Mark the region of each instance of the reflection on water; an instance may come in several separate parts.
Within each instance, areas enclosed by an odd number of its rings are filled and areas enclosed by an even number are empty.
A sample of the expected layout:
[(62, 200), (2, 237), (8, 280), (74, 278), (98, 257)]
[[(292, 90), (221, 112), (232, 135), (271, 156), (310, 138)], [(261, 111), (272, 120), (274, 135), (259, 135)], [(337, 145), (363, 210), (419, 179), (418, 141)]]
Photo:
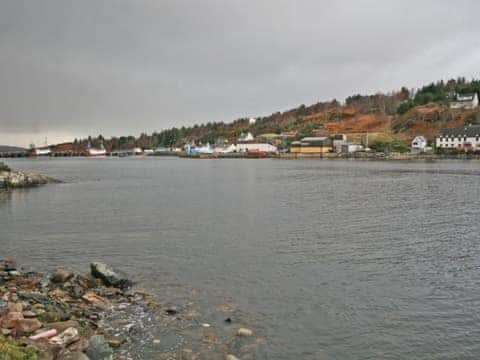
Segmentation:
[(433, 163), (326, 161), (148, 159), (63, 159), (6, 161), (13, 167), (40, 171), (66, 182), (8, 195), (0, 203), (0, 244), (2, 252), (40, 269), (64, 264), (83, 271), (92, 259), (104, 260), (125, 269), (141, 284), (160, 289), (163, 282), (186, 284), (211, 294), (211, 302), (229, 297), (245, 312), (255, 317), (267, 340), (269, 357), (276, 359), (306, 358), (357, 359), (452, 358), (475, 359), (480, 351), (479, 302), (480, 258), (479, 162), (446, 162)]

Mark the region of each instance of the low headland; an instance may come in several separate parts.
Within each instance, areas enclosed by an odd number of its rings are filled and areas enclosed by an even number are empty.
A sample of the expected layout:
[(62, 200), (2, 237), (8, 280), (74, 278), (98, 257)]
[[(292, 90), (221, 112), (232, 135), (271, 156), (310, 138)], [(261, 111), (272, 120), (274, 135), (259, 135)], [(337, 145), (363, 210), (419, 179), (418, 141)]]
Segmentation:
[(0, 268), (0, 359), (25, 360), (47, 359), (52, 360), (74, 360), (167, 359), (207, 359), (218, 360), (252, 359), (259, 355), (263, 341), (255, 336), (252, 330), (243, 326), (239, 318), (227, 304), (218, 309), (217, 319), (207, 323), (209, 316), (196, 307), (195, 301), (187, 299), (185, 303), (165, 303), (169, 291), (165, 290), (160, 297), (135, 288), (127, 276), (103, 263), (96, 262), (90, 263), (90, 272), (84, 275), (77, 274), (64, 268), (58, 268), (51, 273), (25, 272), (18, 268), (14, 260), (1, 260)]
[(31, 172), (17, 171), (10, 168), (5, 164), (0, 162), (0, 191), (18, 188), (25, 188), (34, 187), (40, 185), (44, 185), (50, 183), (57, 183), (60, 181), (45, 175), (35, 172)]

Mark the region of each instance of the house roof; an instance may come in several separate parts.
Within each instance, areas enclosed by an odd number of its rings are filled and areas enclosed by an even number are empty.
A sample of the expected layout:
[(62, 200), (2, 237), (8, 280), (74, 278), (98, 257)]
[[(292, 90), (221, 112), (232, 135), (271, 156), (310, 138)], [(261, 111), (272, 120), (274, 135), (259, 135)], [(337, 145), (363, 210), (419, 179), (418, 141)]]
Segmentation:
[(476, 125), (478, 126), (470, 126), (455, 128), (444, 129), (440, 130), (438, 137), (455, 137), (462, 136), (473, 137), (480, 136), (480, 125)]
[(327, 137), (305, 137), (301, 139), (302, 143), (303, 141), (307, 142), (322, 141), (324, 141), (329, 138)]
[(457, 94), (455, 103), (456, 102), (470, 102), (474, 100), (476, 93), (467, 93), (463, 94)]

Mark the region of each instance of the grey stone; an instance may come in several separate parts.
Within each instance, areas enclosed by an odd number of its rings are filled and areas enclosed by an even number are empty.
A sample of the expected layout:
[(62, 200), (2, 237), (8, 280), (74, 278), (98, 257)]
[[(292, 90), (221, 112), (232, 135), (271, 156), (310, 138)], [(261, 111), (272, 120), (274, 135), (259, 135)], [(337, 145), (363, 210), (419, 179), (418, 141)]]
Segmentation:
[(71, 279), (74, 275), (73, 273), (62, 268), (57, 268), (53, 273), (51, 277), (51, 281), (54, 283), (60, 283), (58, 284), (64, 283)]
[(69, 353), (62, 355), (56, 358), (59, 360), (90, 360), (90, 358), (88, 356), (81, 352), (71, 352), (73, 353)]
[(112, 286), (124, 289), (132, 285), (131, 281), (127, 278), (126, 274), (119, 272), (113, 270), (110, 266), (103, 263), (97, 262), (93, 262), (95, 263), (91, 263), (91, 274), (95, 277), (101, 279), (106, 286)]
[(88, 356), (90, 360), (113, 360), (113, 351), (108, 344), (108, 343), (103, 335), (93, 335), (89, 340), (89, 345), (85, 352), (87, 356)]

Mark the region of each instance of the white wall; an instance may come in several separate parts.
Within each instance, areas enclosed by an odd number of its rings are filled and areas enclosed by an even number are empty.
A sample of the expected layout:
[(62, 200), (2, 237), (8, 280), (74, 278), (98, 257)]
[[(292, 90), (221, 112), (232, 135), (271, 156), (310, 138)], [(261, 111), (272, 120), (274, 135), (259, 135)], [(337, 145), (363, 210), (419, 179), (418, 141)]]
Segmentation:
[(464, 137), (460, 137), (460, 141), (458, 137), (450, 138), (442, 138), (437, 137), (436, 140), (436, 147), (439, 148), (458, 148), (459, 146), (464, 147), (462, 146), (466, 143), (472, 144), (472, 148), (475, 149), (480, 149), (480, 137), (478, 142), (475, 137), (467, 137), (466, 141), (465, 142)]
[(242, 152), (258, 150), (258, 151), (275, 152), (277, 151), (277, 147), (267, 143), (241, 143), (236, 145), (237, 149), (237, 152)]

